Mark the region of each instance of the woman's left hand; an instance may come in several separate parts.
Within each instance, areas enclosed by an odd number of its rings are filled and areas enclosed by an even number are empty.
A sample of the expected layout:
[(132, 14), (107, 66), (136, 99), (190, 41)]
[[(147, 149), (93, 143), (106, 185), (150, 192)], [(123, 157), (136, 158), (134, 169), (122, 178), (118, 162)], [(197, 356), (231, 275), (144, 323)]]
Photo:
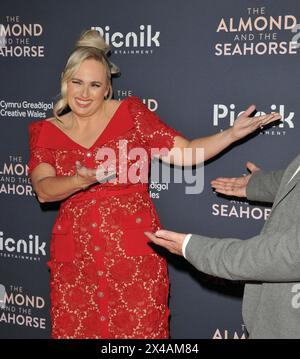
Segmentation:
[(249, 117), (254, 110), (256, 106), (252, 105), (236, 119), (231, 130), (231, 134), (234, 141), (238, 140), (244, 137), (253, 132), (259, 128), (263, 128), (266, 125), (270, 123), (281, 119), (281, 115), (278, 113), (267, 114), (261, 116)]

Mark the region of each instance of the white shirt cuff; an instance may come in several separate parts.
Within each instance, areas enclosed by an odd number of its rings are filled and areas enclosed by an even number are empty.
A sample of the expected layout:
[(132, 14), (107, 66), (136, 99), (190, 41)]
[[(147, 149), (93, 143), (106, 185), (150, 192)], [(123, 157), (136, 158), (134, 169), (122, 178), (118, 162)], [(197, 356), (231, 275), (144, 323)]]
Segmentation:
[(182, 252), (185, 259), (186, 259), (186, 255), (185, 253), (186, 247), (192, 235), (193, 234), (187, 234), (183, 242), (182, 247)]

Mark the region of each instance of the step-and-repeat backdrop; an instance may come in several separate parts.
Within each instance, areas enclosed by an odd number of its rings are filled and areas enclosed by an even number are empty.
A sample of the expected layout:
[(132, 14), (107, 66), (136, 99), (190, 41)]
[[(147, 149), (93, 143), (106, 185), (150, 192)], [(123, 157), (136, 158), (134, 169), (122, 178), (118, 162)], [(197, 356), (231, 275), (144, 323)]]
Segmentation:
[[(215, 195), (210, 186), (210, 180), (218, 176), (238, 176), (246, 173), (245, 162), (249, 160), (266, 169), (278, 169), (285, 166), (299, 152), (300, 74), (299, 58), (300, 36), (300, 4), (298, 0), (224, 0), (163, 0), (119, 0), (53, 1), (17, 0), (1, 2), (0, 27), (0, 208), (0, 338), (49, 338), (51, 327), (49, 312), (49, 271), (46, 263), (49, 258), (49, 241), (58, 206), (51, 204), (39, 205), (27, 175), (28, 147), (28, 124), (33, 121), (50, 117), (59, 92), (61, 71), (76, 40), (84, 29), (96, 28), (112, 46), (111, 60), (121, 67), (121, 76), (113, 80), (114, 96), (118, 100), (131, 95), (138, 96), (166, 122), (190, 139), (221, 131), (231, 125), (240, 112), (254, 102), (259, 112), (280, 111), (284, 121), (279, 125), (266, 128), (229, 149), (213, 160), (205, 164), (203, 192), (191, 194), (186, 189), (199, 185), (197, 175), (189, 183), (172, 180), (168, 182), (151, 180), (150, 192), (164, 227), (182, 232), (194, 232), (215, 237), (233, 237), (245, 239), (257, 234), (270, 213), (270, 207)], [(241, 313), (243, 283), (227, 281), (205, 275), (197, 271), (183, 259), (167, 253), (171, 286), (170, 302), (172, 338), (245, 338), (245, 333)], [(172, 168), (171, 177), (176, 171)]]

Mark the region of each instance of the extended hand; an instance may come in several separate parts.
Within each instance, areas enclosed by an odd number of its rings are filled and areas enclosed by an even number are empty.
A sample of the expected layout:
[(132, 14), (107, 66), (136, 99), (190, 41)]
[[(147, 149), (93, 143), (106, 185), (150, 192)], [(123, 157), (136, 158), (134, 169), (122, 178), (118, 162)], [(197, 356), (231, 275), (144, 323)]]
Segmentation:
[(75, 174), (77, 184), (83, 189), (87, 188), (91, 185), (97, 183), (95, 182), (102, 183), (115, 179), (116, 173), (114, 170), (107, 170), (99, 165), (97, 169), (89, 168), (88, 168), (84, 166), (78, 161), (76, 161), (76, 176)]
[(182, 247), (186, 234), (183, 234), (166, 230), (159, 230), (155, 233), (145, 232), (145, 235), (154, 243), (165, 248), (172, 253), (183, 256), (182, 250)]
[(85, 189), (91, 185), (97, 182), (96, 173), (97, 170), (96, 169), (88, 168), (84, 166), (78, 161), (77, 160), (75, 164), (76, 166), (76, 172), (75, 177), (76, 175), (77, 184), (83, 189)]
[(246, 197), (246, 188), (250, 178), (254, 172), (258, 171), (259, 169), (256, 165), (248, 161), (246, 165), (247, 169), (252, 173), (246, 176), (235, 178), (228, 178), (220, 177), (216, 179), (211, 181), (211, 184), (213, 188), (214, 188), (216, 192), (230, 196), (242, 197)]
[(281, 115), (278, 113), (268, 114), (260, 116), (250, 117), (251, 113), (255, 110), (255, 106), (251, 105), (247, 110), (236, 119), (233, 125), (232, 130), (232, 136), (234, 141), (238, 140), (244, 137), (258, 129), (259, 127), (262, 128), (266, 125), (270, 123), (281, 119)]

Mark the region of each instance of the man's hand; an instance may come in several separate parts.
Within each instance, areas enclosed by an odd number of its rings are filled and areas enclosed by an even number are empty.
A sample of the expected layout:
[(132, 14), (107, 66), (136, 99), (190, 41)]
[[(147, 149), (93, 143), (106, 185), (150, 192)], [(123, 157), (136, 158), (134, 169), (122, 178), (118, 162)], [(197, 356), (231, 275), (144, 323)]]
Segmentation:
[(180, 255), (182, 256), (183, 255), (182, 251), (182, 247), (186, 234), (179, 233), (166, 230), (159, 230), (155, 233), (145, 232), (145, 235), (154, 243), (165, 248), (169, 251), (174, 254)]
[(251, 172), (249, 175), (236, 178), (228, 178), (220, 177), (216, 179), (211, 181), (211, 184), (215, 191), (221, 194), (224, 194), (230, 196), (242, 197), (246, 197), (246, 188), (250, 178), (254, 172), (260, 171), (259, 170), (259, 168), (254, 164), (250, 162), (247, 162), (247, 169)]

